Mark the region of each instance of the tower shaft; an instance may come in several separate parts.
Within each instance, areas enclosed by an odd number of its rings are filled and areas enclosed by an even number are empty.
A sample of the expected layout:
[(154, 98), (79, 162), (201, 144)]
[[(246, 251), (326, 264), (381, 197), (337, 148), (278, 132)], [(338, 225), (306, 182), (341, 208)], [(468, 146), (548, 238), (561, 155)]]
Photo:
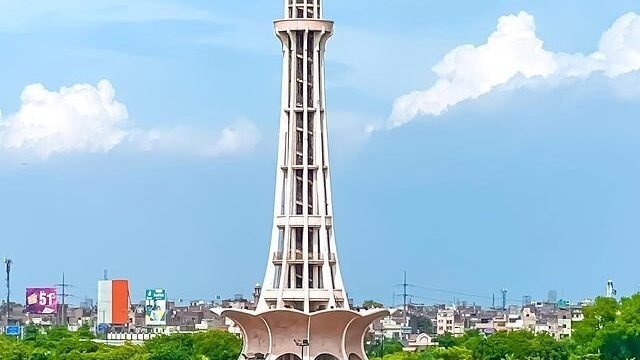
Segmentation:
[(285, 0), (285, 20), (275, 21), (275, 30), (283, 48), (282, 95), (274, 215), (270, 256), (258, 308), (260, 310), (284, 308), (294, 308), (308, 313), (331, 308), (345, 309), (349, 307), (339, 268), (334, 235), (325, 98), (324, 71), (324, 55), (326, 42), (332, 35), (333, 23), (322, 19), (322, 8), (319, 0)]
[(339, 267), (334, 230), (325, 100), (324, 59), (325, 46), (333, 31), (333, 22), (322, 20), (321, 0), (285, 0), (285, 19), (275, 21), (275, 29), (283, 50), (282, 93), (274, 213), (269, 260), (256, 311), (224, 309), (219, 314), (236, 322), (242, 331), (243, 343), (243, 358), (275, 360), (355, 360), (367, 360), (362, 341), (374, 320), (390, 315), (388, 311), (377, 309), (362, 313), (350, 310)]

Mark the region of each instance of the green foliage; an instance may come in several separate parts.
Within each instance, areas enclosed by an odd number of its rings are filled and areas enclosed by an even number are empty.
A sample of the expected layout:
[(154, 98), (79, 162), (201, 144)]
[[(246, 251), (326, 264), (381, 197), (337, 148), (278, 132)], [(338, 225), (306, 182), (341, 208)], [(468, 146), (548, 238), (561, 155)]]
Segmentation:
[(382, 303), (372, 300), (366, 300), (368, 301), (364, 301), (362, 306), (363, 308), (368, 310), (371, 309), (377, 309), (384, 308), (384, 306)]
[(365, 350), (369, 358), (374, 358), (379, 357), (384, 347), (384, 355), (390, 355), (400, 353), (402, 353), (403, 349), (403, 345), (399, 341), (392, 339), (385, 339), (383, 347), (379, 340), (375, 340), (368, 342), (365, 346)]
[(235, 360), (239, 358), (242, 348), (242, 343), (239, 338), (227, 332), (218, 331), (218, 332), (199, 333), (194, 336), (194, 349), (196, 354), (210, 360)]
[(424, 316), (420, 316), (420, 317), (415, 318), (417, 331), (419, 333), (423, 333), (430, 334), (434, 333), (435, 328), (434, 327), (433, 322), (428, 317)]
[(447, 332), (443, 335), (437, 337), (435, 340), (442, 347), (446, 349), (453, 347), (458, 343), (457, 339), (453, 336), (453, 334)]
[(0, 337), (0, 360), (238, 360), (243, 343), (235, 336), (226, 332), (216, 331), (204, 333), (188, 334), (179, 334), (168, 336), (161, 336), (147, 342), (142, 346), (127, 344), (120, 346), (109, 346), (93, 341), (89, 328), (76, 332), (71, 332), (64, 328), (56, 328), (40, 329), (29, 325), (25, 330), (25, 337), (21, 342), (14, 338)]

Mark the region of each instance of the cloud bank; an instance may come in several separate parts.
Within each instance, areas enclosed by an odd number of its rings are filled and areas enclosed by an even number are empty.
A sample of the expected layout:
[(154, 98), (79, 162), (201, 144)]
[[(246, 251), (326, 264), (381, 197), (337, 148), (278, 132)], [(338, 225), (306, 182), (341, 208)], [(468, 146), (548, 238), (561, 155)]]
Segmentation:
[(640, 69), (640, 16), (635, 13), (629, 13), (620, 17), (602, 36), (597, 51), (589, 55), (577, 54), (555, 53), (544, 49), (544, 42), (537, 37), (534, 17), (525, 12), (521, 12), (517, 15), (504, 16), (499, 19), (496, 31), (490, 35), (486, 43), (479, 46), (465, 45), (453, 49), (432, 69), (437, 76), (437, 81), (429, 89), (414, 91), (395, 100), (388, 127), (399, 127), (422, 115), (439, 116), (455, 105), (466, 100), (478, 98), (503, 85), (522, 86), (534, 79), (555, 80), (570, 78), (585, 78), (598, 73), (614, 78)]
[(126, 106), (116, 100), (114, 87), (108, 80), (102, 80), (95, 86), (87, 84), (79, 84), (56, 91), (50, 91), (40, 84), (29, 85), (23, 91), (21, 97), (21, 106), (17, 112), (4, 118), (0, 112), (0, 149), (7, 151), (15, 151), (33, 153), (43, 158), (59, 153), (107, 153), (118, 147), (126, 147), (138, 151), (166, 151), (186, 153), (204, 156), (232, 155), (251, 151), (259, 142), (259, 132), (253, 123), (243, 120), (226, 127), (216, 134), (185, 128), (163, 129), (145, 129), (138, 126), (130, 119)]

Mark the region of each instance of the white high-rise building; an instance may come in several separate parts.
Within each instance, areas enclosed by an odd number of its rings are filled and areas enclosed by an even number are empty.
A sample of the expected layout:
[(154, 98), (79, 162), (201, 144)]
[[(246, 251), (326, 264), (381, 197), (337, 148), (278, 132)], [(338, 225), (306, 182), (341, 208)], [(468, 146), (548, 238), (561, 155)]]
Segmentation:
[(339, 360), (366, 360), (363, 345), (364, 336), (372, 321), (389, 314), (385, 309), (361, 314), (350, 309), (348, 299), (340, 271), (334, 229), (325, 98), (324, 57), (326, 43), (333, 33), (333, 22), (324, 20), (321, 0), (284, 0), (284, 19), (275, 22), (275, 30), (283, 49), (283, 73), (278, 156), (273, 226), (268, 264), (256, 311), (224, 310), (222, 314), (234, 320), (242, 330), (244, 339), (244, 356), (270, 359)]

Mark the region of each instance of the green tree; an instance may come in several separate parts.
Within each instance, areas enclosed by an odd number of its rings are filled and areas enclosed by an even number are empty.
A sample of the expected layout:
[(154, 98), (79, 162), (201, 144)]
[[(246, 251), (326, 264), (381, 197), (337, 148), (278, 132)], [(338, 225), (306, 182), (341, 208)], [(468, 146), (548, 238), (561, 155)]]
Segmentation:
[(425, 316), (416, 316), (418, 317), (414, 317), (415, 325), (418, 333), (422, 333), (433, 334), (434, 332), (434, 326), (432, 320)]
[(595, 340), (598, 333), (608, 324), (615, 322), (620, 307), (618, 302), (615, 299), (600, 297), (595, 300), (593, 305), (589, 306), (583, 308), (584, 319), (580, 322), (577, 322), (574, 327), (572, 338), (578, 348), (578, 351), (585, 353), (596, 353), (599, 345)]
[(187, 360), (191, 358), (195, 355), (192, 335), (184, 334), (175, 334), (168, 336), (160, 336), (150, 340), (145, 343), (144, 346), (148, 353), (150, 360)]
[(382, 303), (372, 300), (367, 300), (365, 301), (364, 301), (362, 306), (363, 308), (368, 310), (371, 309), (379, 309), (384, 308), (384, 305)]
[(446, 348), (450, 348), (455, 346), (458, 344), (458, 340), (453, 336), (453, 334), (447, 332), (443, 335), (436, 337), (435, 341), (437, 342), (440, 347)]
[(236, 360), (239, 358), (242, 348), (242, 342), (238, 337), (225, 331), (212, 331), (205, 333), (199, 333), (194, 335), (194, 348), (196, 356), (201, 356), (209, 360)]
[(463, 347), (454, 346), (446, 349), (442, 348), (436, 350), (433, 354), (434, 359), (441, 360), (473, 360), (473, 355), (471, 351)]

